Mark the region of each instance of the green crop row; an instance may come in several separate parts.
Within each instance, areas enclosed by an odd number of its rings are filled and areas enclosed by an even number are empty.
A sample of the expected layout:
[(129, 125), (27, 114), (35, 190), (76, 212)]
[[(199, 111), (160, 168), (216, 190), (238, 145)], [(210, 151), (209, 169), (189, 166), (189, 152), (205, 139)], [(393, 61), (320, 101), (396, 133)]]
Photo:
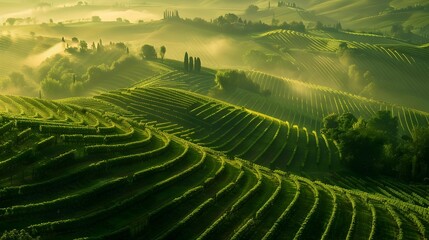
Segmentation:
[(19, 143), (24, 141), (29, 138), (32, 134), (32, 129), (30, 128), (28, 128), (24, 130), (17, 134), (16, 139), (17, 142)]
[(386, 207), (388, 211), (395, 221), (397, 225), (398, 229), (398, 233), (397, 238), (398, 240), (402, 240), (404, 236), (403, 231), (402, 225), (402, 221), (395, 211), (394, 211), (392, 207), (388, 205), (386, 205)]
[(64, 126), (64, 127), (73, 126), (73, 124), (65, 122), (66, 121), (62, 122), (49, 121), (45, 120), (45, 121), (30, 119), (15, 119), (15, 126), (18, 128), (29, 128), (27, 127), (36, 128), (40, 128), (41, 125), (45, 125)]
[[(273, 122), (275, 121), (271, 119), (270, 122), (267, 127), (264, 128), (262, 132), (260, 131), (258, 131), (259, 133), (257, 138), (243, 150), (242, 149), (240, 154), (239, 152), (237, 155), (239, 157), (243, 157), (246, 153), (250, 151), (250, 149), (255, 148), (255, 146), (263, 137), (267, 137), (265, 135), (273, 124), (276, 124)], [(270, 144), (267, 144), (267, 148), (269, 145)], [(259, 151), (262, 153), (263, 153), (263, 151)], [(263, 120), (261, 123), (264, 122)], [(255, 130), (257, 129), (256, 127)], [(272, 137), (271, 140), (273, 139)], [(251, 159), (254, 160), (256, 159)], [(258, 126), (260, 126), (259, 124)], [(251, 160), (250, 158), (249, 160)]]
[(190, 189), (183, 194), (181, 196), (174, 199), (167, 204), (153, 211), (148, 214), (148, 222), (149, 224), (155, 220), (156, 219), (160, 219), (164, 217), (168, 217), (168, 213), (173, 210), (180, 204), (186, 201), (190, 198), (204, 191), (204, 187), (202, 186), (198, 186), (191, 189)]
[(216, 172), (213, 177), (207, 178), (204, 182), (204, 184), (203, 184), (205, 188), (208, 186), (214, 181), (224, 172), (225, 168), (226, 162), (224, 158), (220, 158), (221, 160), (221, 166)]
[(255, 225), (256, 222), (255, 222), (254, 218), (250, 218), (250, 219), (246, 221), (246, 223), (241, 226), (238, 230), (236, 230), (234, 234), (230, 239), (233, 240), (247, 239), (247, 236), (246, 236), (249, 232), (253, 225)]
[(56, 142), (56, 138), (55, 136), (51, 136), (47, 138), (40, 141), (36, 143), (35, 149), (36, 151), (40, 151), (48, 147), (53, 146)]
[[(139, 171), (133, 174), (133, 181), (143, 179), (155, 173), (164, 171), (176, 165), (179, 161), (183, 159), (188, 152), (189, 150), (189, 145), (186, 145), (184, 151), (178, 156), (166, 162), (161, 165), (155, 166), (142, 170)], [(161, 152), (159, 151), (151, 151), (144, 155), (145, 157), (150, 158), (154, 157), (155, 156)], [(119, 157), (118, 159), (123, 159), (123, 157)], [(141, 156), (139, 160), (140, 162), (141, 160)]]
[(26, 149), (28, 150), (24, 150), (5, 160), (0, 162), (0, 173), (3, 173), (8, 171), (13, 168), (17, 167), (19, 165), (31, 162), (32, 161), (34, 156), (34, 152), (33, 149)]
[(278, 182), (278, 184), (275, 191), (274, 192), (270, 197), (263, 205), (261, 208), (259, 208), (255, 215), (255, 219), (259, 220), (263, 217), (267, 210), (271, 207), (278, 196), (281, 190), (282, 186), (282, 181), (281, 177), (277, 174), (275, 174), (276, 179)]
[(417, 227), (422, 238), (422, 239), (426, 239), (426, 230), (425, 226), (420, 220), (414, 213), (411, 213), (408, 215), (409, 217)]
[(37, 166), (34, 170), (34, 175), (37, 177), (41, 176), (60, 167), (70, 166), (69, 165), (75, 162), (75, 161), (77, 150), (75, 149), (69, 151), (52, 158), (42, 164)]
[(254, 169), (257, 171), (256, 175), (258, 182), (257, 180), (257, 184), (252, 187), (247, 193), (242, 196), (234, 203), (230, 209), (230, 213), (232, 213), (236, 211), (241, 208), (241, 206), (245, 203), (253, 196), (259, 191), (262, 184), (262, 174), (258, 168)]
[(337, 198), (335, 193), (332, 189), (325, 185), (320, 183), (321, 182), (316, 182), (326, 189), (330, 194), (332, 197), (333, 208), (329, 219), (328, 222), (327, 226), (326, 226), (321, 238), (321, 240), (327, 239), (328, 237), (329, 231), (331, 228), (334, 221), (338, 206), (337, 202)]
[(348, 240), (352, 239), (353, 234), (355, 230), (356, 220), (357, 212), (356, 207), (356, 203), (353, 197), (347, 191), (346, 195), (350, 202), (352, 206), (352, 218), (347, 235), (346, 240)]
[[(70, 182), (90, 176), (94, 175), (98, 172), (105, 172), (106, 169), (118, 166), (125, 164), (129, 164), (156, 156), (165, 150), (170, 144), (169, 140), (165, 145), (158, 149), (153, 150), (149, 152), (118, 157), (96, 163), (71, 174), (63, 175), (59, 177), (50, 179), (44, 182), (33, 184), (20, 186), (19, 189), (15, 187), (11, 187), (0, 190), (0, 197), (4, 197), (13, 198), (20, 194), (27, 193), (27, 194), (40, 192), (46, 189), (64, 185)], [(54, 158), (42, 165), (37, 167), (35, 173), (39, 174), (48, 172), (52, 169), (54, 169), (59, 166), (63, 167), (69, 164), (73, 164), (75, 159), (74, 150), (73, 150)]]
[(0, 152), (4, 153), (10, 151), (11, 151), (12, 145), (13, 147), (13, 142), (10, 140), (9, 140), (4, 143), (0, 145)]
[(86, 192), (82, 192), (78, 194), (65, 196), (63, 197), (48, 201), (23, 205), (16, 205), (11, 207), (0, 209), (3, 213), (0, 218), (8, 218), (15, 217), (19, 215), (36, 214), (41, 212), (45, 213), (54, 212), (65, 209), (69, 210), (80, 206), (84, 206), (89, 204), (92, 202), (99, 201), (99, 197), (104, 193), (112, 191), (128, 185), (126, 177), (122, 177), (108, 182), (90, 190)]
[(39, 129), (41, 133), (48, 134), (96, 134), (98, 133), (97, 128), (91, 127), (70, 126), (65, 126), (47, 125), (40, 125)]
[(151, 195), (158, 192), (163, 189), (179, 181), (184, 177), (191, 172), (197, 170), (200, 166), (201, 168), (204, 161), (203, 157), (201, 161), (192, 167), (176, 175), (164, 180), (157, 183), (150, 188), (144, 191), (134, 195), (127, 199), (118, 202), (108, 207), (93, 213), (83, 216), (70, 219), (42, 223), (29, 226), (28, 229), (35, 230), (39, 233), (47, 234), (57, 232), (55, 233), (67, 231), (70, 229), (76, 229), (84, 227), (96, 222), (100, 222), (104, 220), (108, 216), (110, 216), (115, 213), (132, 206)]
[(375, 235), (377, 224), (376, 226), (377, 220), (377, 214), (374, 205), (371, 203), (369, 202), (367, 203), (371, 211), (372, 216), (371, 231), (368, 239), (370, 240), (374, 240), (375, 239)]
[(176, 236), (175, 231), (186, 224), (188, 222), (192, 219), (201, 214), (205, 209), (206, 208), (214, 204), (215, 204), (215, 200), (212, 198), (207, 199), (207, 200), (197, 207), (189, 214), (184, 218), (182, 219), (166, 232), (156, 239), (172, 239)]
[(300, 239), (308, 223), (316, 211), (319, 204), (319, 193), (314, 183), (310, 180), (303, 178), (299, 178), (301, 177), (297, 178), (300, 179), (310, 185), (311, 188), (313, 192), (315, 200), (312, 207), (304, 220), (301, 224), (299, 229), (297, 233), (295, 235), (293, 240)]
[(11, 121), (9, 122), (8, 122), (0, 127), (0, 135), (2, 135), (6, 133), (12, 129), (14, 125), (15, 124)]
[(321, 150), (320, 146), (319, 139), (317, 132), (313, 130), (312, 133), (314, 135), (316, 143), (316, 152), (317, 150), (316, 157), (316, 163), (319, 164), (320, 162), (321, 154)]
[[(10, 216), (14, 214), (20, 214), (35, 213), (41, 211), (49, 211), (49, 209), (55, 210), (58, 209), (67, 208), (69, 211), (71, 207), (76, 207), (92, 203), (98, 199), (100, 195), (113, 191), (129, 185), (129, 180), (128, 176), (125, 176), (101, 185), (84, 193), (80, 193), (79, 195), (73, 195), (61, 198), (46, 202), (21, 206), (15, 206), (11, 208), (4, 209), (5, 213), (4, 215)], [(189, 168), (185, 171), (181, 172), (179, 175), (183, 176), (190, 172), (195, 170), (203, 164), (204, 156), (199, 163)], [(105, 164), (97, 165), (90, 165), (90, 168), (103, 169)], [(147, 172), (150, 171), (156, 171), (159, 169), (151, 168), (145, 171)], [(136, 181), (135, 177), (133, 183), (135, 183)], [(170, 178), (176, 178), (174, 176)], [(204, 187), (199, 187), (202, 189)]]
[(291, 202), (288, 206), (282, 213), (261, 240), (275, 239), (275, 234), (280, 226), (285, 220), (289, 214), (291, 210), (295, 205), (299, 198), (301, 192), (300, 185), (299, 181), (295, 178), (290, 178), (294, 181), (296, 188), (295, 194)]
[(110, 153), (125, 153), (130, 150), (135, 149), (146, 146), (149, 142), (151, 138), (150, 137), (145, 139), (133, 142), (130, 142), (121, 144), (117, 144), (105, 145), (106, 144), (101, 145), (97, 145), (85, 146), (85, 152), (88, 154)]

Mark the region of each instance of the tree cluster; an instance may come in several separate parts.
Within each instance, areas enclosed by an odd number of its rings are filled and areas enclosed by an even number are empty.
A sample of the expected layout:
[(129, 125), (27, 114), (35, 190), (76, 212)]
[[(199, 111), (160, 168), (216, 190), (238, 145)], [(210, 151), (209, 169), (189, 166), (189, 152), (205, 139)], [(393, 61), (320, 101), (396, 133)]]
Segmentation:
[[(158, 58), (158, 54), (154, 46), (146, 44), (141, 47), (140, 55), (142, 59), (151, 60), (157, 59)], [(165, 46), (161, 46), (159, 50), (159, 56), (160, 56), (163, 61), (167, 50)], [(129, 50), (126, 51), (129, 52)]]
[(249, 5), (245, 11), (245, 14), (249, 15), (253, 15), (255, 14), (259, 11), (259, 7), (255, 5), (251, 4), (253, 5)]
[(279, 28), (285, 30), (291, 30), (301, 32), (306, 32), (306, 28), (303, 22), (301, 21), (299, 22), (293, 21), (289, 23), (288, 23), (285, 21), (279, 25)]
[(77, 55), (94, 54), (103, 52), (106, 48), (109, 50), (121, 50), (124, 52), (129, 53), (129, 50), (125, 43), (121, 42), (110, 42), (108, 46), (104, 46), (102, 40), (100, 39), (97, 43), (93, 42), (92, 42), (91, 46), (84, 40), (80, 40), (76, 37), (72, 37), (71, 42), (70, 44), (65, 42), (67, 41), (64, 39), (66, 38), (62, 37), (62, 42), (66, 43), (66, 47), (65, 52), (69, 53), (73, 55)]
[(230, 93), (235, 91), (238, 88), (262, 95), (269, 96), (271, 91), (267, 90), (261, 90), (260, 85), (254, 82), (248, 77), (244, 71), (232, 70), (227, 70), (225, 71), (217, 71), (215, 78), (215, 82), (219, 90), (225, 91)]
[(346, 113), (341, 115), (335, 114), (331, 114), (323, 119), (323, 126), (322, 133), (339, 143), (341, 153), (343, 162), (352, 170), (360, 174), (367, 175), (373, 175), (382, 174), (400, 178), (406, 180), (412, 180), (423, 181), (423, 179), (429, 177), (429, 128), (418, 128), (414, 129), (413, 135), (399, 137), (398, 117), (392, 117), (391, 111), (379, 111), (377, 114), (368, 120), (361, 118), (357, 119), (352, 113)]
[(98, 16), (92, 16), (91, 19), (92, 22), (101, 22), (101, 18)]
[(320, 30), (335, 32), (341, 31), (343, 29), (342, 26), (341, 22), (337, 22), (336, 24), (330, 25), (326, 25), (319, 21), (317, 21), (315, 27), (315, 29)]
[(180, 16), (178, 10), (166, 10), (164, 11), (164, 15), (163, 19), (165, 20), (170, 19), (180, 19)]
[(379, 13), (380, 15), (383, 14), (391, 14), (408, 12), (419, 11), (425, 11), (429, 10), (429, 4), (423, 5), (419, 3), (418, 3), (414, 5), (408, 5), (407, 7), (401, 8), (397, 8), (389, 7), (383, 11)]
[[(60, 98), (76, 96), (82, 94), (88, 86), (99, 83), (109, 78), (112, 73), (125, 70), (124, 69), (140, 62), (134, 57), (129, 55), (128, 47), (124, 43), (120, 42), (116, 43), (112, 42), (108, 45), (103, 45), (102, 39), (96, 45), (93, 41), (91, 48), (84, 41), (80, 41), (76, 38), (66, 50), (72, 56), (59, 54), (45, 60), (33, 74), (33, 78), (38, 79), (44, 96), (48, 98)], [(86, 62), (89, 64), (81, 64), (81, 62)]]
[[(178, 21), (182, 21), (188, 24), (191, 24), (201, 28), (222, 32), (230, 34), (243, 34), (259, 32), (264, 32), (276, 29), (278, 29), (278, 27), (269, 25), (261, 21), (255, 22), (244, 20), (240, 17), (235, 14), (231, 13), (227, 13), (214, 19), (209, 22), (201, 18), (188, 19), (174, 18)], [(301, 22), (293, 22), (289, 23), (283, 22), (280, 28), (287, 30), (293, 30), (298, 31), (305, 32), (305, 25)]]
[(217, 17), (219, 18), (214, 19), (212, 23), (218, 27), (223, 31), (231, 33), (255, 32), (259, 32), (268, 31), (272, 29), (271, 25), (266, 24), (261, 21), (257, 22), (255, 22), (244, 20), (236, 15), (232, 13), (227, 13), (227, 14)]
[(295, 2), (291, 3), (283, 1), (278, 1), (278, 7), (291, 7), (296, 8), (297, 6)]
[(188, 53), (186, 51), (184, 58), (184, 68), (185, 72), (191, 72), (195, 71), (196, 72), (200, 72), (201, 70), (201, 59), (198, 57), (189, 57)]
[(29, 24), (31, 23), (36, 24), (36, 19), (34, 18), (29, 17), (25, 18), (21, 18), (9, 17), (11, 18), (7, 18), (3, 25), (8, 25), (12, 26), (16, 24), (21, 24), (26, 23), (24, 24)]

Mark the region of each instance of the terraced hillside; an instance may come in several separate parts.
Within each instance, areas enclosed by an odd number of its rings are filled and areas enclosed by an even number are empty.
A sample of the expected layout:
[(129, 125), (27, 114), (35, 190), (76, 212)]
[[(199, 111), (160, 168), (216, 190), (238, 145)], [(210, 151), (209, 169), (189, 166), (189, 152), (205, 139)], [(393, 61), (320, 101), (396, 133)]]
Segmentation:
[(128, 112), (126, 116), (137, 121), (141, 121), (154, 126), (164, 131), (186, 139), (210, 149), (219, 151), (231, 158), (236, 157), (242, 158), (268, 167), (289, 170), (323, 171), (337, 169), (342, 169), (337, 145), (319, 133), (261, 114), (196, 94), (169, 88), (145, 87), (104, 93), (91, 99), (73, 99), (64, 101), (76, 105), (108, 110), (114, 106)]
[(261, 85), (262, 89), (268, 89), (272, 92), (269, 98), (243, 91), (238, 94), (232, 94), (222, 98), (226, 101), (252, 109), (280, 119), (288, 119), (295, 124), (305, 126), (310, 129), (320, 130), (322, 126), (322, 118), (332, 113), (343, 113), (350, 112), (357, 116), (370, 117), (380, 110), (388, 110), (399, 119), (401, 129), (403, 134), (410, 134), (415, 127), (420, 126), (427, 126), (429, 123), (429, 116), (427, 112), (421, 111), (403, 106), (375, 100), (344, 92), (312, 84), (301, 83), (293, 80), (274, 77), (260, 72), (248, 72), (251, 79)]
[(205, 69), (202, 73), (196, 74), (192, 74), (186, 73), (180, 70), (181, 65), (174, 61), (170, 61), (165, 63), (171, 70), (159, 75), (146, 78), (134, 85), (135, 87), (154, 88), (158, 87), (180, 89), (193, 92), (204, 95), (211, 94), (214, 98), (261, 113), (284, 121), (288, 121), (291, 125), (298, 125), (301, 127), (305, 127), (311, 132), (312, 130), (319, 132), (322, 126), (322, 119), (326, 116), (332, 113), (343, 113), (350, 112), (357, 116), (370, 117), (380, 110), (389, 110), (399, 118), (401, 133), (410, 135), (414, 128), (418, 126), (427, 126), (429, 123), (429, 115), (425, 112), (385, 102), (374, 100), (334, 89), (284, 78), (277, 77), (260, 72), (254, 71), (247, 71), (247, 76), (260, 85), (262, 89), (271, 90), (271, 96), (267, 97), (239, 89), (231, 94), (212, 94), (210, 90), (215, 87), (215, 74), (213, 70)]
[[(428, 51), (415, 45), (405, 43), (395, 39), (375, 35), (345, 32), (331, 33), (327, 32), (303, 33), (287, 30), (275, 30), (261, 35), (257, 40), (261, 44), (270, 46), (278, 52), (299, 70), (288, 75), (297, 75), (297, 79), (307, 82), (340, 90), (352, 92), (380, 100), (391, 102), (420, 109), (427, 111), (426, 93), (428, 89), (426, 78), (428, 71), (427, 57)], [(345, 50), (340, 49), (340, 43), (346, 44)]]
[[(223, 157), (219, 152), (201, 147), (152, 127), (143, 117), (139, 122), (128, 117), (125, 111), (114, 113), (101, 111), (103, 104), (106, 109), (118, 109), (112, 105), (104, 103), (99, 100), (84, 99), (88, 104), (97, 102), (98, 110), (68, 104), (21, 97), (2, 96), (0, 129), (2, 150), (0, 156), (0, 230), (23, 229), (44, 239), (101, 238), (134, 239), (324, 239), (337, 237), (352, 239), (423, 239), (428, 236), (429, 218), (428, 209), (418, 205), (387, 197), (354, 190), (348, 190), (279, 171), (273, 171), (247, 161)], [(206, 118), (215, 117), (216, 104), (212, 103), (212, 109), (200, 103), (193, 106), (192, 112)], [(192, 101), (192, 95), (176, 100), (182, 104)], [(140, 105), (150, 107), (150, 98), (140, 100)], [(140, 91), (151, 91), (136, 89), (128, 93), (130, 99)], [(175, 116), (175, 108), (170, 108), (170, 114)], [(244, 115), (249, 112), (231, 109)], [(118, 93), (117, 102), (124, 101)]]

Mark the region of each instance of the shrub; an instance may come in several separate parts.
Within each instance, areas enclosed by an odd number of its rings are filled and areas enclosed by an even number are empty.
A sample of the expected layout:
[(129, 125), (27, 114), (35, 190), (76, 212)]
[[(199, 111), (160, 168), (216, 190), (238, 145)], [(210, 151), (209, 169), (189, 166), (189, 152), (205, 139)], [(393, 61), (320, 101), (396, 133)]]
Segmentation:
[(157, 54), (155, 49), (154, 46), (145, 44), (147, 45), (142, 46), (140, 56), (144, 59), (155, 59), (157, 58)]
[(260, 93), (260, 86), (256, 83), (254, 83), (251, 79), (246, 76), (245, 72), (236, 70), (230, 70), (228, 71), (218, 71), (216, 75), (215, 81), (217, 85), (221, 90), (230, 91), (234, 91), (238, 88), (240, 88), (256, 93)]

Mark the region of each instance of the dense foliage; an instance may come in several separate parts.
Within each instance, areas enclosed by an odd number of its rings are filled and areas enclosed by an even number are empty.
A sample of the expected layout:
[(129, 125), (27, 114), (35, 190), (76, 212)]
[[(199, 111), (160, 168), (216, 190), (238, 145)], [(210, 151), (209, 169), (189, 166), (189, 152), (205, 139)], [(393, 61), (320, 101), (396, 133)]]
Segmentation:
[(26, 231), (22, 229), (23, 230), (19, 230), (13, 229), (14, 230), (7, 231), (6, 230), (0, 238), (0, 240), (38, 240), (41, 238), (39, 237), (33, 237)]
[(350, 169), (359, 173), (367, 175), (385, 174), (409, 180), (416, 180), (423, 181), (423, 179), (429, 177), (429, 128), (415, 128), (412, 137), (406, 136), (399, 137), (398, 126), (398, 117), (392, 117), (391, 112), (387, 111), (379, 111), (377, 114), (368, 120), (361, 118), (358, 119), (350, 113), (346, 113), (341, 115), (336, 114), (332, 114), (324, 118), (322, 133), (333, 139), (339, 143), (343, 159)]
[(254, 82), (249, 78), (247, 76), (245, 72), (236, 70), (229, 70), (227, 71), (218, 71), (215, 78), (215, 81), (219, 89), (228, 92), (232, 92), (236, 90), (238, 88), (252, 92), (257, 93), (261, 93), (261, 90), (260, 85)]
[(145, 44), (145, 45), (142, 46), (140, 56), (144, 59), (156, 59), (157, 57), (157, 53), (154, 47), (155, 46)]

